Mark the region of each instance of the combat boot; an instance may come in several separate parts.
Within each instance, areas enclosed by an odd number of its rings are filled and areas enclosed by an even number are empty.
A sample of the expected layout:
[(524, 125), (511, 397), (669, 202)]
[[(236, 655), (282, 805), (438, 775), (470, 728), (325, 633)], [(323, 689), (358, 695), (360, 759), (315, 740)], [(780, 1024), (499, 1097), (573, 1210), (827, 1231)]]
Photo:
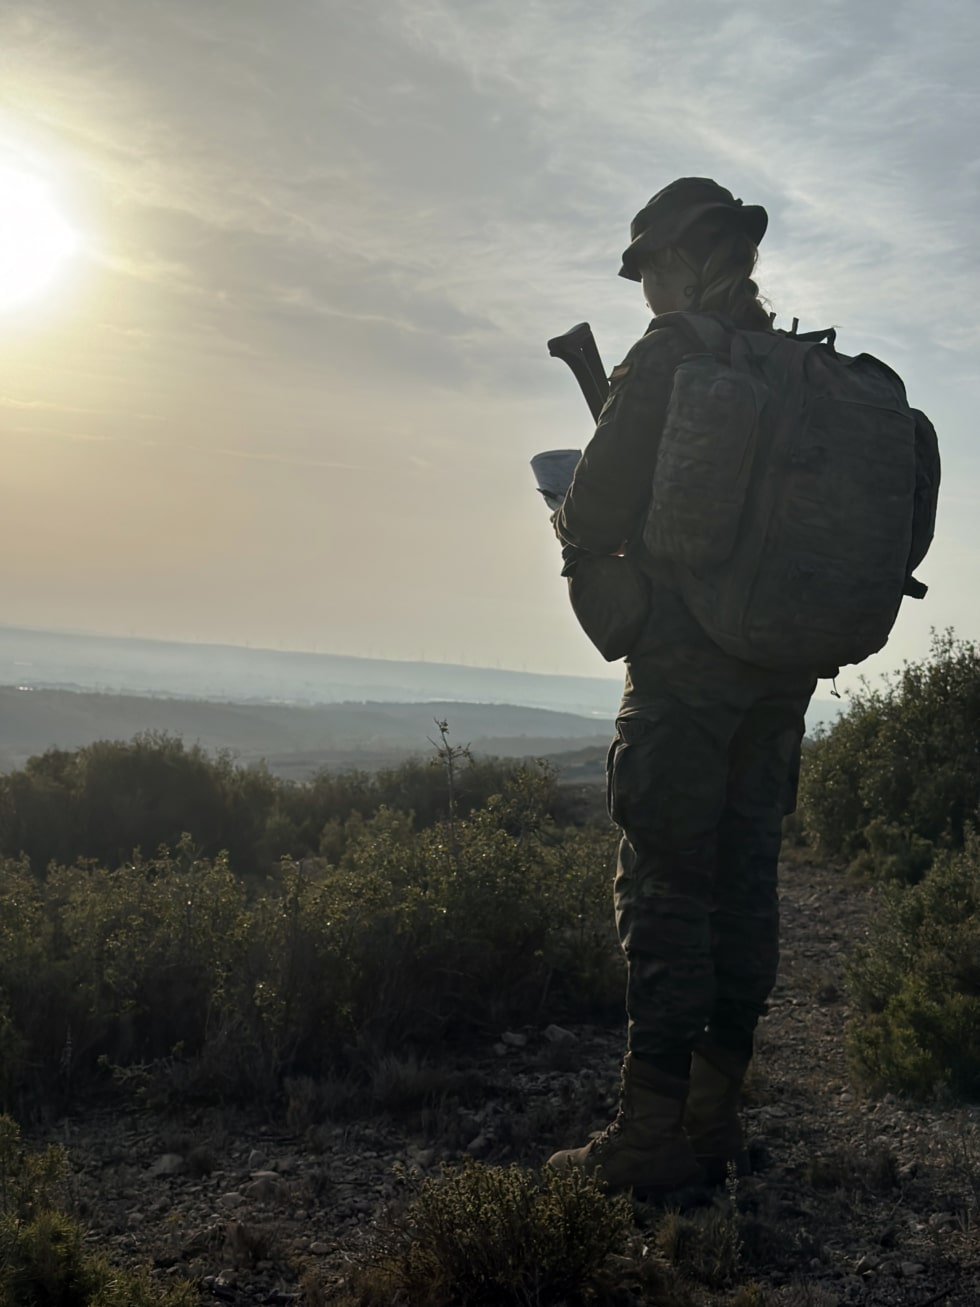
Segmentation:
[(723, 1184), (733, 1164), (738, 1176), (750, 1174), (750, 1162), (738, 1114), (740, 1094), (750, 1057), (721, 1047), (704, 1038), (696, 1047), (692, 1055), (690, 1088), (683, 1120), (684, 1128), (694, 1153), (710, 1184)]
[(623, 1066), (619, 1108), (615, 1120), (581, 1148), (561, 1150), (547, 1160), (552, 1168), (574, 1167), (596, 1176), (602, 1187), (610, 1192), (633, 1189), (637, 1196), (654, 1202), (701, 1184), (703, 1176), (681, 1124), (689, 1082), (664, 1074), (627, 1054)]

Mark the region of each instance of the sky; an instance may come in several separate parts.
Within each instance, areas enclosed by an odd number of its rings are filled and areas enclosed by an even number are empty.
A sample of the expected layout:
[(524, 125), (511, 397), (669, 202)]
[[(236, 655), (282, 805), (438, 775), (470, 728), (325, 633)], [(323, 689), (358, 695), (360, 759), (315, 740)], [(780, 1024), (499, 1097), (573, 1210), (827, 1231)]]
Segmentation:
[(860, 670), (872, 677), (928, 652), (931, 627), (980, 638), (980, 549), (977, 538), (980, 305), (980, 7), (957, 0), (829, 0), (817, 7), (780, 1), (621, 0), (614, 6), (563, 0), (6, 0), (0, 10), (0, 166), (41, 178), (78, 237), (78, 251), (43, 295), (0, 311), (0, 583), (6, 624), (598, 675), (612, 674), (569, 614), (557, 546), (527, 464), (537, 450), (586, 444), (591, 422), (571, 374), (546, 352), (546, 339), (588, 319), (610, 369), (648, 326), (641, 290), (616, 275), (633, 213), (675, 176), (710, 176), (771, 215), (757, 277), (782, 326), (838, 327), (838, 348), (885, 357), (938, 427), (945, 468), (937, 538), (920, 576), (931, 588), (925, 602), (907, 601), (888, 647)]

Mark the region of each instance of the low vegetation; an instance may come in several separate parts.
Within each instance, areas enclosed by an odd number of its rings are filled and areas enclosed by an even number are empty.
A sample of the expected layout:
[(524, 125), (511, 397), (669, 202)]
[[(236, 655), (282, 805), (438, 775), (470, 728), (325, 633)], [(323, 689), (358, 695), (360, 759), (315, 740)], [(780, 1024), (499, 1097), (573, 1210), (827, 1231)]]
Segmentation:
[(33, 1155), (22, 1146), (19, 1129), (8, 1116), (0, 1119), (0, 1307), (190, 1307), (200, 1301), (198, 1293), (187, 1283), (163, 1291), (154, 1285), (146, 1273), (120, 1269), (86, 1245), (83, 1228), (65, 1210), (66, 1159), (63, 1151), (55, 1145)]
[[(474, 758), (443, 736), (434, 755), (372, 773), (323, 771), (306, 784), (277, 779), (261, 767), (239, 768), (228, 754), (212, 755), (177, 738), (150, 733), (125, 741), (101, 741), (74, 751), (53, 749), (30, 760), (23, 768), (0, 777), (0, 857), (26, 857), (33, 871), (42, 876), (50, 864), (66, 865), (89, 859), (110, 869), (131, 858), (135, 849), (152, 856), (161, 847), (173, 848), (187, 834), (201, 856), (212, 859), (224, 853), (234, 874), (249, 881), (264, 878), (283, 856), (298, 859), (321, 854), (336, 859), (344, 850), (346, 824), (353, 815), (368, 820), (383, 808), (412, 813), (419, 828), (453, 816), (465, 817), (500, 792), (506, 781), (529, 770), (519, 761)], [(544, 764), (535, 768), (539, 797), (549, 815), (561, 821), (563, 796), (554, 774)]]
[[(471, 1162), (425, 1181), (401, 1213), (393, 1217), (355, 1271), (343, 1300), (347, 1307), (385, 1307), (397, 1301), (417, 1307), (521, 1307), (526, 1304), (555, 1307), (602, 1300), (602, 1274), (611, 1256), (627, 1252), (632, 1236), (632, 1206), (626, 1198), (608, 1199), (591, 1179), (574, 1172), (533, 1172), (514, 1166), (502, 1169)], [(320, 1294), (314, 1275), (304, 1285), (309, 1304), (338, 1302)]]
[(831, 728), (822, 732), (806, 748), (800, 788), (800, 816), (805, 835), (819, 855), (846, 863), (854, 873), (877, 879), (914, 883), (924, 874), (938, 849), (960, 849), (980, 803), (980, 648), (947, 632), (934, 636), (930, 658), (908, 664), (880, 689), (865, 688), (852, 696), (845, 712)]
[[(302, 1132), (354, 1101), (422, 1113), (444, 1078), (432, 1061), (450, 1045), (523, 1025), (621, 1016), (622, 966), (609, 904), (614, 834), (607, 825), (571, 825), (556, 778), (545, 766), (473, 761), (438, 724), (437, 756), (376, 774), (323, 774), (307, 785), (289, 784), (161, 736), (47, 754), (0, 780), (0, 1108), (74, 1104), (89, 1088), (110, 1083), (137, 1091), (149, 1105), (276, 1100), (291, 1126)], [(848, 1048), (855, 1077), (872, 1092), (977, 1099), (980, 1082), (980, 650), (947, 634), (936, 638), (930, 659), (909, 665), (881, 690), (865, 689), (805, 753), (797, 831), (813, 850), (873, 885), (878, 904), (869, 938), (850, 961)], [(819, 1257), (819, 1247), (787, 1240), (780, 1221), (734, 1189), (703, 1209), (650, 1216), (602, 1196), (586, 1178), (468, 1162), (423, 1180), (382, 1227), (341, 1291), (309, 1274), (299, 1301), (373, 1307), (397, 1301), (432, 1307), (454, 1304), (618, 1304), (632, 1299), (683, 1307), (718, 1293), (733, 1307), (764, 1307), (797, 1299), (753, 1283), (750, 1276)], [(0, 1118), (0, 1307), (184, 1307), (197, 1298), (189, 1285), (162, 1292), (146, 1274), (119, 1271), (91, 1250), (64, 1194), (64, 1156), (57, 1148), (29, 1155), (9, 1118)], [(815, 1158), (806, 1181), (816, 1191), (890, 1194), (897, 1183), (893, 1157), (881, 1153), (856, 1170), (849, 1155)]]
[(866, 689), (852, 697), (846, 713), (806, 749), (800, 791), (800, 825), (816, 854), (844, 863), (850, 873), (882, 887), (870, 938), (853, 959), (848, 978), (853, 1011), (847, 1040), (856, 1077), (871, 1089), (925, 1097), (943, 1093), (976, 1100), (980, 1092), (980, 841), (975, 831), (980, 805), (980, 648), (949, 633), (934, 636), (930, 658), (907, 665), (880, 690)]
[[(453, 801), (449, 816), (422, 823), (413, 811), (384, 805), (365, 817), (356, 808), (321, 837), (330, 854), (283, 860), (273, 875), (251, 884), (236, 872), (229, 854), (201, 857), (190, 835), (151, 858), (137, 853), (107, 866), (88, 858), (50, 864), (41, 875), (26, 856), (0, 864), (0, 1098), (10, 1104), (23, 1092), (65, 1095), (91, 1081), (101, 1066), (156, 1097), (259, 1098), (277, 1093), (285, 1077), (321, 1077), (376, 1062), (390, 1049), (425, 1051), (467, 1033), (501, 1030), (508, 1024), (594, 1015), (621, 1002), (621, 968), (608, 904), (612, 843), (608, 829), (559, 827), (548, 814), (553, 778), (539, 767), (518, 767), (497, 778), (501, 788), (463, 817)], [(446, 777), (430, 767), (428, 784), (445, 792)], [(408, 792), (420, 774), (414, 765), (401, 777)], [(172, 755), (172, 745), (162, 743), (160, 766)], [(133, 749), (144, 760), (151, 746), (141, 741)], [(385, 782), (390, 792), (400, 780), (396, 771)]]
[(980, 1097), (980, 837), (969, 832), (963, 850), (941, 852), (919, 884), (905, 889), (893, 887), (885, 894), (868, 943), (857, 953), (850, 970), (850, 985), (857, 1012), (850, 1025), (849, 1045), (856, 1072), (869, 1087), (927, 1098), (941, 1092), (974, 1100)]

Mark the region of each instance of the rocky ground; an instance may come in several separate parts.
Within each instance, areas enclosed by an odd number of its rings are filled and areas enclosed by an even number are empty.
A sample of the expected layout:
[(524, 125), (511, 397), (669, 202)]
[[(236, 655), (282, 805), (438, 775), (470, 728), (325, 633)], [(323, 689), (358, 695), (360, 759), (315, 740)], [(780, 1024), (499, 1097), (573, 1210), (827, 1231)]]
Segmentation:
[[(91, 1229), (91, 1240), (125, 1262), (151, 1264), (160, 1278), (193, 1276), (209, 1299), (239, 1304), (304, 1302), (299, 1286), (312, 1272), (324, 1303), (371, 1237), (375, 1225), (420, 1177), (468, 1154), (489, 1161), (538, 1165), (550, 1151), (605, 1123), (615, 1100), (621, 1044), (620, 1030), (539, 1028), (496, 1032), (483, 1049), (433, 1068), (394, 1058), (378, 1070), (372, 1103), (361, 1111), (343, 1087), (296, 1082), (278, 1119), (208, 1109), (164, 1116), (133, 1108), (67, 1118), (49, 1135), (66, 1144), (71, 1162), (71, 1200)], [(846, 952), (862, 935), (875, 901), (869, 892), (804, 861), (790, 860), (783, 873), (783, 963), (770, 1014), (763, 1024), (745, 1111), (759, 1172), (718, 1201), (739, 1211), (736, 1282), (756, 1281), (770, 1293), (767, 1301), (797, 1307), (961, 1307), (980, 1304), (980, 1117), (976, 1108), (866, 1099), (849, 1083), (843, 1040), (847, 1011), (841, 975)], [(730, 1302), (732, 1290), (705, 1289), (705, 1302)], [(638, 1222), (654, 1236), (659, 1215), (637, 1211)], [(673, 1255), (683, 1270), (685, 1254), (679, 1244)]]

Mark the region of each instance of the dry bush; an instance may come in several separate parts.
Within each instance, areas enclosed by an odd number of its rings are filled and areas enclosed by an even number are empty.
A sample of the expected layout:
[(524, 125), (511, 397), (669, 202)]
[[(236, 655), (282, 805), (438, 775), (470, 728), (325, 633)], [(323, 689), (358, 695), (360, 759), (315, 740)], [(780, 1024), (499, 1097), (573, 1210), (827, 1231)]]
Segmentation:
[[(584, 1301), (595, 1287), (608, 1258), (624, 1252), (631, 1238), (631, 1209), (628, 1200), (605, 1197), (593, 1180), (575, 1171), (534, 1173), (516, 1167), (496, 1168), (470, 1162), (422, 1182), (414, 1198), (380, 1235), (378, 1244), (351, 1276), (344, 1301), (364, 1307), (384, 1307), (399, 1301), (418, 1307), (529, 1307), (560, 1307)], [(312, 1282), (303, 1287), (309, 1303), (317, 1303), (317, 1288)]]

